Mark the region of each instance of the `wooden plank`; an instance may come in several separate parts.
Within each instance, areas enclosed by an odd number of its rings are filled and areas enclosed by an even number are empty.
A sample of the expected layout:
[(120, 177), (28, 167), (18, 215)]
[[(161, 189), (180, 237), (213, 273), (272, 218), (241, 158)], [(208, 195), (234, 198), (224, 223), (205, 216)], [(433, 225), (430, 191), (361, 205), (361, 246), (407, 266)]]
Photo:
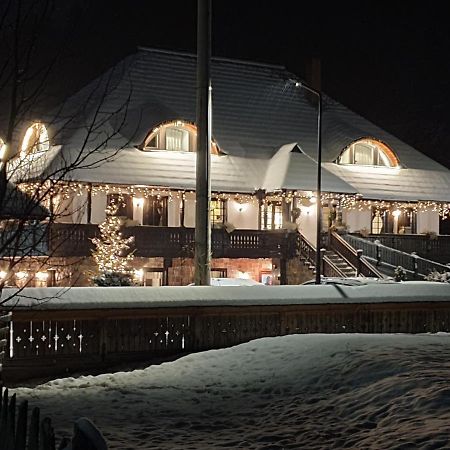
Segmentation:
[(20, 403), (18, 410), (17, 419), (17, 427), (15, 441), (15, 450), (26, 450), (27, 427), (28, 419), (28, 402), (25, 400)]

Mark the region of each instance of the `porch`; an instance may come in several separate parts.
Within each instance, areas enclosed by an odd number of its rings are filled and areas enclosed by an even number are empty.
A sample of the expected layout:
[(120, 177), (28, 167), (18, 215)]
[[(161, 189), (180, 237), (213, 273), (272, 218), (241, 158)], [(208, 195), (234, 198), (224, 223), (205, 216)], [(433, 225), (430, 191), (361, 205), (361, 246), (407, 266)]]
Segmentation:
[[(212, 229), (211, 238), (212, 257), (217, 258), (272, 258), (276, 257), (289, 258), (295, 254), (298, 236), (297, 232), (285, 230), (235, 230), (228, 232), (224, 229)], [(195, 236), (195, 228), (143, 226), (133, 226), (124, 228), (123, 233), (125, 237), (134, 236), (135, 257), (162, 257), (166, 258), (189, 257), (194, 256)], [(51, 226), (48, 241), (48, 254), (52, 256), (68, 257), (73, 256), (81, 257), (90, 256), (93, 248), (92, 238), (100, 236), (98, 225), (90, 224), (78, 224), (56, 223)]]

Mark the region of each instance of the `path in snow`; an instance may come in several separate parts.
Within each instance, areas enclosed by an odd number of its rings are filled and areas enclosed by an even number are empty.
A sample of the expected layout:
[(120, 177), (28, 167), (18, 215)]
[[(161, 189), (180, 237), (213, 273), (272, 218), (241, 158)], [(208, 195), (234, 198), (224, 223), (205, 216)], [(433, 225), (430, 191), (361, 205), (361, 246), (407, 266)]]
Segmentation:
[(70, 434), (73, 420), (81, 416), (88, 416), (105, 435), (111, 449), (301, 449), (386, 449), (393, 450), (450, 448), (448, 428), (450, 421), (450, 335), (343, 335), (295, 335), (257, 340), (231, 348), (190, 355), (169, 363), (130, 372), (56, 380), (33, 389), (15, 388), (19, 399), (28, 399), (32, 406), (41, 406), (42, 414), (51, 416), (58, 435)]

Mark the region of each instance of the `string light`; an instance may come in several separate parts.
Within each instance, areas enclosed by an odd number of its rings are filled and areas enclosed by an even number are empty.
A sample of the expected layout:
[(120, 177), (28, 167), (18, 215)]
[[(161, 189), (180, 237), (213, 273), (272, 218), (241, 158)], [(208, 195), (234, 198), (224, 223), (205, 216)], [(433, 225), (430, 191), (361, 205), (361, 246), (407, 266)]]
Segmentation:
[[(71, 182), (63, 183), (56, 183), (48, 180), (46, 183), (23, 183), (18, 186), (25, 194), (34, 195), (37, 191), (40, 196), (51, 197), (58, 195), (63, 199), (69, 199), (73, 196), (86, 196), (89, 190), (92, 196), (115, 194), (126, 195), (138, 198), (163, 197), (167, 198), (169, 202), (185, 200), (190, 196), (195, 199), (195, 190), (180, 190), (154, 186), (129, 185), (125, 186), (110, 184), (104, 184), (92, 185), (88, 183)], [(388, 209), (399, 210), (403, 213), (412, 211), (417, 212), (434, 211), (444, 218), (450, 216), (450, 203), (433, 201), (402, 202), (396, 201), (362, 199), (362, 195), (354, 194), (322, 193), (321, 202), (325, 206), (331, 203), (344, 209), (361, 211), (371, 208), (375, 210), (383, 210)], [(274, 201), (290, 203), (294, 201), (308, 200), (311, 204), (316, 197), (314, 191), (305, 191), (293, 190), (268, 193), (260, 200), (263, 205)], [(217, 200), (229, 200), (241, 204), (259, 204), (258, 199), (256, 195), (245, 193), (216, 192), (211, 195)]]

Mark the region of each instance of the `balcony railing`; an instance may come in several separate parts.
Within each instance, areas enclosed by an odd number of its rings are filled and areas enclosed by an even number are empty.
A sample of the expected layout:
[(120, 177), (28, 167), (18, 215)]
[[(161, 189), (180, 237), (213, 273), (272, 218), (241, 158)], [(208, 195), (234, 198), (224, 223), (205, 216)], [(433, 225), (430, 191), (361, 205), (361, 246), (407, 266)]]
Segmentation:
[[(262, 230), (235, 230), (230, 233), (223, 229), (213, 229), (211, 246), (213, 257), (248, 258), (292, 257), (295, 253), (298, 233), (285, 230), (268, 231)], [(123, 232), (124, 236), (134, 236), (135, 255), (145, 257), (193, 257), (195, 242), (195, 229), (189, 228), (139, 226), (125, 227)], [(98, 226), (93, 224), (70, 224), (58, 223), (51, 226), (48, 251), (51, 256), (89, 256), (94, 248), (91, 239), (100, 235)]]

